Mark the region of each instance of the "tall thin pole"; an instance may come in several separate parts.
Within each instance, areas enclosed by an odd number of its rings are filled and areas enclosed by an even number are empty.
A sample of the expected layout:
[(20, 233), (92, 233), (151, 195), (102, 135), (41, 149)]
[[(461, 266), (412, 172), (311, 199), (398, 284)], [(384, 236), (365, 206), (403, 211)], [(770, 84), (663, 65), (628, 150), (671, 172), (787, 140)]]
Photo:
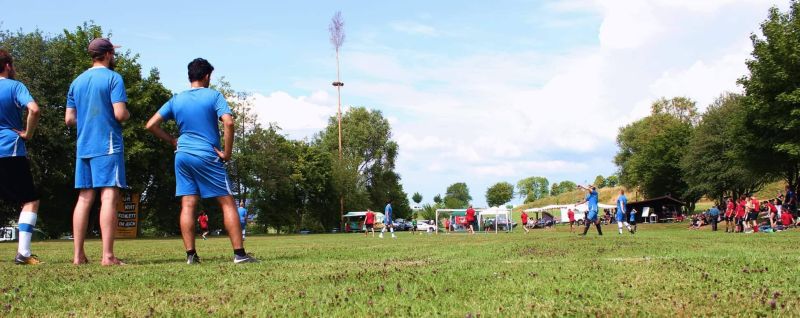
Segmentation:
[[(336, 54), (337, 74), (337, 80), (331, 84), (336, 87), (338, 100), (337, 113), (338, 135), (338, 142), (339, 168), (341, 169), (343, 156), (342, 151), (342, 128), (341, 121), (342, 117), (341, 110), (341, 88), (344, 84), (340, 81), (340, 71), (339, 50), (345, 38), (344, 27), (344, 21), (339, 10), (337, 11), (332, 18), (329, 27), (331, 44), (334, 46)], [(343, 194), (340, 194), (340, 229), (344, 230), (344, 221), (343, 217), (344, 213), (344, 201)]]
[[(336, 86), (337, 92), (338, 103), (337, 110), (338, 134), (338, 146), (339, 164), (341, 170), (342, 158), (342, 127), (341, 122), (342, 118), (341, 109), (341, 88), (343, 84), (340, 80), (339, 53), (338, 47), (336, 50), (337, 72), (337, 80), (334, 86)], [(344, 222), (343, 218), (344, 206), (344, 201), (343, 194), (340, 194), (340, 229), (344, 229)]]

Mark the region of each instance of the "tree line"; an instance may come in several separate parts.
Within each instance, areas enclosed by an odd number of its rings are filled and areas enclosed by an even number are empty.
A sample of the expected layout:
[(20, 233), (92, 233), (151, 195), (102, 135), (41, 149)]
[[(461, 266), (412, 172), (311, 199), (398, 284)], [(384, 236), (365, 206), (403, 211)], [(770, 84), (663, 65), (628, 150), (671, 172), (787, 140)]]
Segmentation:
[(650, 115), (619, 129), (617, 140), (619, 150), (614, 160), (619, 168), (620, 182), (627, 187), (639, 190), (646, 196), (672, 195), (685, 201), (689, 211), (694, 210), (694, 204), (704, 195), (719, 202), (726, 196), (736, 197), (761, 190), (765, 184), (781, 180), (795, 190), (800, 182), (800, 58), (800, 3), (792, 0), (789, 10), (785, 13), (774, 7), (769, 10), (767, 19), (761, 24), (761, 34), (752, 34), (750, 38), (753, 46), (751, 57), (745, 63), (749, 72), (737, 81), (744, 89), (742, 93), (723, 92), (703, 113), (699, 113), (696, 102), (686, 97), (662, 98), (652, 103)]
[[(408, 200), (394, 167), (399, 147), (391, 138), (391, 126), (381, 112), (363, 107), (351, 107), (342, 117), (343, 159), (338, 160), (338, 133), (336, 120), (332, 116), (324, 129), (307, 140), (288, 139), (277, 124), (261, 125), (255, 113), (248, 93), (235, 90), (222, 78), (212, 87), (223, 93), (231, 105), (236, 123), (235, 140), (232, 159), (228, 164), (234, 195), (239, 200), (247, 200), (251, 213), (257, 214), (256, 222), (263, 230), (268, 228), (283, 232), (293, 232), (302, 229), (328, 231), (340, 225), (340, 209), (361, 211), (367, 209), (381, 210), (388, 199), (392, 199), (395, 213), (400, 217), (411, 215)], [(13, 55), (18, 79), (26, 85), (43, 110), (36, 136), (29, 143), (28, 153), (35, 182), (41, 191), (40, 223), (38, 227), (53, 237), (70, 231), (72, 209), (75, 203), (74, 176), (76, 131), (63, 123), (68, 86), (76, 76), (92, 65), (85, 48), (91, 40), (105, 35), (100, 25), (85, 23), (73, 29), (57, 34), (47, 34), (39, 30), (31, 32), (0, 30), (0, 47), (9, 51)], [(161, 82), (159, 72), (155, 67), (144, 73), (138, 55), (128, 50), (117, 54), (115, 70), (123, 76), (129, 101), (130, 120), (123, 125), (127, 179), (131, 191), (141, 193), (140, 214), (140, 229), (144, 235), (167, 235), (178, 233), (179, 200), (175, 199), (174, 149), (158, 140), (143, 128), (147, 120), (173, 95)], [(211, 228), (222, 228), (221, 212), (210, 201), (203, 205), (208, 209)], [(0, 209), (0, 221), (7, 222), (16, 216), (17, 207), (2, 205)], [(177, 129), (173, 122), (164, 127), (173, 134)], [(97, 229), (95, 208), (95, 215), (89, 229)]]

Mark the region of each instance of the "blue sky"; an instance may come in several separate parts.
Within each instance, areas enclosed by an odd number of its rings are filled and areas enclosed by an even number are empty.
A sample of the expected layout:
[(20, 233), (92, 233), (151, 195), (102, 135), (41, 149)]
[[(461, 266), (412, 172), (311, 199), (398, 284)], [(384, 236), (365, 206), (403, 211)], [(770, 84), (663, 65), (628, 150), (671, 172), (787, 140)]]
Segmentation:
[(567, 0), (559, 1), (411, 1), (395, 2), (373, 1), (142, 1), (96, 5), (97, 1), (21, 1), (5, 4), (5, 11), (19, 13), (3, 15), (2, 28), (57, 33), (91, 20), (113, 33), (112, 40), (139, 55), (143, 66), (159, 68), (164, 85), (176, 92), (187, 88), (185, 64), (195, 57), (205, 57), (216, 66), (215, 76), (225, 76), (237, 90), (252, 92), (255, 108), (262, 123), (277, 122), (291, 138), (305, 138), (324, 127), (327, 116), (335, 115), (336, 95), (330, 84), (335, 78), (334, 53), (328, 41), (327, 25), (334, 11), (341, 10), (346, 22), (347, 39), (342, 49), (343, 104), (379, 109), (391, 120), (395, 140), (401, 145), (397, 168), (407, 193), (421, 192), (426, 203), (453, 182), (467, 182), (477, 206), (485, 205), (484, 193), (491, 184), (501, 181), (515, 182), (527, 176), (545, 176), (552, 181), (592, 182), (597, 174), (608, 175), (617, 170), (611, 161), (616, 150), (614, 139), (618, 128), (648, 114), (650, 102), (661, 96), (687, 96), (696, 100), (701, 110), (724, 91), (741, 91), (734, 81), (746, 73), (744, 62), (750, 53), (749, 34), (757, 31), (770, 6), (787, 7), (788, 1), (746, 0)]

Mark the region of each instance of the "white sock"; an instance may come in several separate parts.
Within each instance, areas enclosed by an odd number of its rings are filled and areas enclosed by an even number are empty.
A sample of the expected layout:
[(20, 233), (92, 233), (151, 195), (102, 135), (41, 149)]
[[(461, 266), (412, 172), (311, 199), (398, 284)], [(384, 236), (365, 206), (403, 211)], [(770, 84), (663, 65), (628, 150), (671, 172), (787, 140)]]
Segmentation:
[(381, 230), (380, 234), (381, 233), (382, 235), (385, 231), (386, 229), (385, 225)]
[(621, 235), (622, 233), (622, 222), (618, 222), (618, 230)]
[(19, 228), (19, 238), (18, 253), (25, 257), (30, 257), (31, 253), (31, 242), (32, 236), (37, 219), (37, 214), (33, 212), (25, 211), (21, 212), (20, 217), (18, 224)]
[(390, 228), (390, 231), (393, 235), (394, 231), (394, 228)]

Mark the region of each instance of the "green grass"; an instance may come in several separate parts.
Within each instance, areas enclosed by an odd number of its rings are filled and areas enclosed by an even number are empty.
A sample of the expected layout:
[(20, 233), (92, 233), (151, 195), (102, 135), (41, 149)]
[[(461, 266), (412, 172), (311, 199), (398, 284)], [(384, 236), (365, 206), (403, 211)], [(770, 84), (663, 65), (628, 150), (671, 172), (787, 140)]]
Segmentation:
[(727, 316), (800, 315), (800, 253), (797, 249), (800, 231), (765, 234), (732, 234), (685, 230), (684, 224), (641, 226), (637, 235), (617, 235), (615, 227), (605, 226), (606, 236), (576, 237), (562, 226), (555, 230), (536, 230), (529, 234), (425, 235), (413, 237), (404, 231), (397, 240), (369, 238), (356, 234), (249, 237), (246, 243), (248, 250), (264, 261), (258, 264), (232, 265), (228, 239), (218, 238), (198, 242), (198, 250), (205, 263), (197, 266), (184, 265), (184, 254), (179, 239), (119, 240), (116, 249), (129, 266), (106, 269), (96, 264), (99, 259), (99, 240), (86, 243), (92, 264), (80, 267), (71, 266), (71, 241), (36, 242), (32, 248), (47, 264), (33, 267), (15, 266), (10, 261), (17, 245), (10, 243), (0, 244), (0, 254), (6, 258), (0, 265), (0, 317), (89, 316), (314, 316), (337, 317), (394, 316), (552, 316)]

